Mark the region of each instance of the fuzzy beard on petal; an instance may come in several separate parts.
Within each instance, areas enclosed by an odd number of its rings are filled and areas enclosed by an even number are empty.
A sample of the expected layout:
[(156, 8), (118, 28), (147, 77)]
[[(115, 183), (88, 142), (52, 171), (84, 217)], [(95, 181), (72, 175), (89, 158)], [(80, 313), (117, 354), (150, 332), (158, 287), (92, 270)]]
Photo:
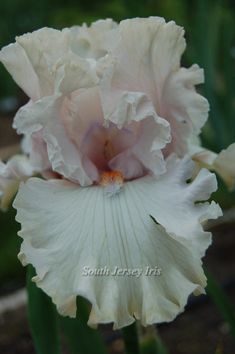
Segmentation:
[[(32, 178), (22, 185), (13, 205), (17, 210), (17, 221), (21, 223), (21, 230), (19, 234), (23, 239), (19, 257), (24, 266), (30, 263), (35, 267), (37, 275), (34, 280), (53, 300), (62, 315), (76, 316), (76, 296), (80, 295), (89, 300), (92, 306), (89, 321), (90, 326), (95, 326), (99, 323), (114, 323), (114, 329), (130, 325), (135, 319), (139, 319), (143, 325), (171, 321), (183, 310), (189, 296), (192, 292), (203, 293), (206, 285), (206, 279), (203, 272), (201, 258), (210, 243), (210, 233), (203, 230), (202, 222), (209, 218), (215, 218), (222, 214), (218, 204), (203, 203), (216, 188), (215, 176), (206, 170), (202, 170), (194, 181), (188, 183), (194, 167), (190, 159), (177, 160), (172, 158), (168, 162), (166, 175), (157, 178), (148, 176), (124, 183), (119, 193), (109, 196), (105, 188), (101, 186), (80, 187), (69, 182), (56, 180), (46, 181), (36, 178)], [(159, 274), (147, 272), (151, 269), (159, 269)], [(107, 269), (103, 274), (95, 274), (103, 269)], [(120, 269), (120, 274), (115, 274), (115, 269)]]

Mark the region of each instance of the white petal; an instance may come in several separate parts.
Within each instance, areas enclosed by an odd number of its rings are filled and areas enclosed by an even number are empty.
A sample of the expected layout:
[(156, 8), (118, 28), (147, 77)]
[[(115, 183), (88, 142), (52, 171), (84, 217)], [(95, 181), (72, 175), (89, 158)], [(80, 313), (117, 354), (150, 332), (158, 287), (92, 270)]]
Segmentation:
[(166, 23), (164, 19), (155, 17), (144, 19), (134, 19), (122, 21), (119, 26), (119, 34), (117, 44), (110, 52), (101, 82), (101, 94), (105, 118), (120, 124), (133, 118), (149, 100), (148, 112), (153, 111), (157, 117), (163, 118), (170, 123), (172, 137), (172, 141), (165, 149), (165, 156), (175, 151), (180, 157), (187, 153), (187, 140), (190, 134), (199, 134), (203, 125), (207, 119), (209, 106), (207, 100), (196, 92), (195, 86), (204, 82), (203, 71), (195, 64), (190, 69), (180, 68), (180, 60), (185, 47), (184, 30), (173, 22)]
[(133, 125), (137, 122), (139, 124), (140, 138), (132, 150), (134, 154), (143, 165), (157, 175), (161, 174), (166, 171), (161, 150), (171, 141), (171, 132), (169, 124), (167, 121), (158, 116), (152, 103), (144, 92), (126, 91), (112, 86), (113, 74), (111, 66), (101, 81), (101, 87), (100, 91), (101, 95), (102, 108), (104, 113), (104, 120), (107, 122), (111, 121), (121, 128), (126, 125), (128, 128), (128, 124)]
[[(165, 80), (168, 75), (179, 68), (181, 56), (185, 48), (184, 32), (182, 28), (178, 26), (173, 22), (165, 23), (164, 18), (155, 17), (151, 17), (146, 19), (141, 18), (121, 21), (119, 27), (119, 40), (114, 52), (114, 58), (117, 58), (113, 79), (113, 83), (121, 89), (123, 84), (127, 87), (129, 86), (128, 90), (136, 91), (136, 87), (140, 87), (145, 88), (142, 91), (155, 96), (158, 92), (158, 88), (162, 88)], [(157, 89), (156, 93), (150, 91)]]
[(67, 134), (61, 118), (60, 119), (63, 102), (63, 98), (59, 98), (56, 102), (52, 102), (52, 104), (46, 114), (50, 117), (47, 121), (43, 128), (43, 138), (47, 144), (48, 158), (52, 165), (52, 169), (60, 174), (65, 177), (73, 181), (79, 182), (82, 186), (92, 184), (92, 182), (85, 172), (82, 162), (82, 158), (75, 144), (69, 138)]
[(76, 26), (71, 28), (70, 39), (71, 50), (76, 54), (84, 58), (94, 58), (98, 59), (102, 57), (109, 52), (112, 48), (116, 46), (117, 38), (117, 32), (116, 30), (118, 26), (114, 21), (110, 19), (104, 20), (99, 20), (92, 23), (90, 27), (85, 24), (82, 26)]
[(235, 142), (227, 148), (223, 150), (218, 154), (211, 151), (198, 146), (198, 147), (194, 149), (193, 159), (200, 165), (205, 166), (209, 169), (214, 171), (219, 174), (226, 184), (229, 189), (233, 190), (235, 186)]
[(90, 179), (86, 174), (82, 165), (82, 159), (76, 146), (73, 141), (69, 139), (63, 123), (64, 107), (66, 96), (57, 95), (45, 97), (35, 102), (30, 101), (29, 103), (20, 109), (14, 120), (14, 126), (17, 128), (18, 132), (30, 135), (40, 130), (44, 141), (47, 145), (48, 158), (51, 164), (53, 171), (57, 172), (70, 180), (78, 182), (82, 185), (92, 184)]
[(177, 71), (172, 73), (167, 79), (164, 88), (162, 97), (160, 113), (162, 117), (165, 117), (170, 123), (172, 135), (172, 142), (167, 147), (167, 151), (172, 152), (173, 151), (181, 156), (187, 152), (187, 139), (192, 134), (198, 136), (208, 117), (209, 105), (207, 100), (196, 92), (195, 86), (204, 82), (203, 70), (196, 65), (194, 65), (188, 69), (182, 68)]
[[(51, 296), (59, 311), (64, 315), (75, 316), (76, 310), (76, 298), (78, 294), (88, 299), (93, 304), (89, 320), (90, 325), (113, 322), (116, 329), (134, 322), (134, 318), (140, 319), (143, 325), (171, 320), (184, 309), (188, 297), (193, 291), (203, 292), (206, 281), (201, 265), (201, 256), (210, 242), (210, 234), (203, 231), (201, 224), (206, 218), (217, 217), (221, 210), (214, 204), (194, 204), (199, 200), (204, 200), (215, 187), (214, 179), (209, 172), (204, 172), (191, 184), (185, 183), (191, 173), (191, 163), (185, 160), (179, 163), (171, 160), (168, 165), (168, 173), (160, 178), (146, 177), (125, 183), (121, 191), (113, 197), (108, 197), (103, 187), (95, 186), (82, 188), (64, 181), (45, 181), (34, 178), (22, 185), (14, 203), (17, 213), (17, 219), (23, 226), (19, 234), (24, 239), (19, 257), (24, 265), (31, 263), (35, 266), (37, 274), (35, 280), (38, 286)], [(109, 274), (97, 276), (85, 276), (86, 270), (106, 267), (112, 272), (116, 266), (122, 269), (126, 268), (130, 270), (139, 269), (143, 272), (140, 276), (116, 276)], [(160, 276), (149, 276), (145, 274), (147, 266), (161, 268), (162, 272)], [(156, 225), (151, 216), (155, 218), (161, 225)]]
[(11, 179), (20, 179), (23, 177), (28, 176), (32, 176), (33, 172), (33, 169), (28, 158), (29, 157), (27, 157), (23, 155), (15, 155), (6, 162), (8, 163), (4, 163), (0, 161), (0, 176)]
[[(19, 109), (16, 114), (14, 118), (13, 126), (17, 131), (18, 134), (25, 134), (29, 136), (33, 133), (38, 131), (41, 129), (44, 122), (47, 118), (45, 114), (47, 110), (51, 105), (52, 100), (51, 95), (35, 102), (31, 100), (26, 104)], [(54, 98), (55, 102), (58, 97), (55, 96)]]
[(29, 177), (33, 175), (34, 171), (29, 159), (23, 155), (14, 155), (7, 163), (3, 163), (0, 159), (0, 208), (6, 211), (10, 204), (18, 189), (20, 181), (25, 180)]
[(54, 88), (54, 67), (60, 58), (65, 56), (65, 53), (68, 53), (69, 47), (69, 34), (67, 30), (61, 31), (50, 28), (43, 28), (36, 31), (20, 36), (16, 38), (17, 43), (24, 49), (31, 63), (38, 78), (40, 85), (40, 97), (37, 98), (53, 94)]
[(16, 38), (16, 43), (10, 45), (2, 49), (1, 54), (1, 60), (16, 82), (25, 92), (31, 99), (36, 100), (42, 97), (53, 93), (53, 80), (52, 67), (63, 54), (67, 52), (66, 34), (67, 33), (48, 28), (42, 28), (42, 29), (17, 37)]
[(0, 59), (13, 77), (16, 82), (34, 102), (35, 101), (45, 96), (51, 95), (58, 90), (64, 92), (68, 93), (80, 87), (87, 87), (96, 84), (98, 79), (96, 75), (96, 66), (95, 61), (90, 61), (75, 54), (70, 46), (72, 38), (71, 30), (67, 29), (60, 31), (49, 28), (43, 28), (16, 38), (16, 43), (3, 48), (0, 54)]
[[(157, 222), (161, 224), (172, 236), (176, 235), (178, 241), (182, 238), (182, 242), (191, 244), (201, 257), (204, 255), (204, 251), (210, 245), (210, 233), (205, 233), (199, 224), (209, 219), (214, 219), (221, 215), (221, 211), (218, 205), (213, 202), (211, 204), (205, 203), (195, 203), (207, 200), (210, 196), (217, 188), (216, 176), (205, 169), (201, 170), (192, 183), (186, 183), (192, 176), (194, 172), (194, 164), (190, 159), (186, 158), (179, 162), (173, 157), (168, 160), (167, 174), (164, 174), (162, 178), (158, 180), (154, 187), (148, 182), (148, 177), (145, 178), (141, 187), (142, 192), (146, 195), (146, 208), (149, 214), (153, 216)], [(170, 196), (171, 203), (164, 196), (166, 195)], [(144, 199), (140, 193), (140, 201)], [(185, 220), (180, 223), (179, 220)]]
[(17, 44), (11, 44), (3, 48), (0, 53), (0, 60), (12, 76), (16, 83), (23, 89), (26, 94), (34, 100), (38, 99), (40, 96), (40, 87), (38, 78), (31, 63), (24, 50), (20, 45), (16, 43)]
[(7, 211), (7, 210), (15, 195), (18, 189), (19, 185), (19, 180), (11, 180), (4, 178), (3, 179), (0, 175), (0, 209), (3, 211)]
[(96, 61), (89, 61), (70, 54), (64, 59), (59, 60), (56, 67), (55, 82), (55, 90), (61, 92), (65, 93), (69, 93), (76, 90), (80, 88), (86, 88), (94, 86), (98, 83), (98, 78), (96, 74)]
[[(104, 94), (103, 98), (104, 102), (109, 99), (109, 94), (106, 99), (106, 88), (109, 87), (116, 91), (117, 99), (119, 94), (119, 100), (124, 101), (125, 97), (127, 102), (130, 103), (132, 98), (128, 99), (128, 92), (135, 92), (142, 99), (140, 95), (143, 91), (156, 107), (155, 108), (159, 106), (158, 102), (160, 102), (163, 88), (166, 79), (170, 73), (175, 71), (179, 68), (181, 55), (185, 47), (184, 33), (181, 27), (176, 26), (174, 22), (165, 23), (164, 18), (153, 17), (145, 19), (135, 19), (122, 21), (119, 26), (119, 38), (115, 49), (111, 52), (112, 57), (108, 59), (109, 63), (107, 63), (108, 68), (104, 80)], [(105, 117), (110, 117), (110, 108), (108, 104), (103, 106), (108, 110), (104, 112)]]
[(221, 151), (218, 155), (214, 162), (214, 169), (224, 180), (227, 185), (230, 189), (234, 189), (235, 185), (235, 142), (228, 147), (228, 148)]

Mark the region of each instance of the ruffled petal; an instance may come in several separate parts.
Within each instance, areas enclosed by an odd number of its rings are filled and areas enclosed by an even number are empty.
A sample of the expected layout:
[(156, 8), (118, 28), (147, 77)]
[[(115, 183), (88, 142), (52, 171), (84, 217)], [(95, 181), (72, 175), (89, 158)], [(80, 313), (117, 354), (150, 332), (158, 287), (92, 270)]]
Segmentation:
[(104, 20), (99, 20), (92, 23), (89, 28), (85, 23), (81, 26), (75, 26), (71, 28), (70, 39), (71, 50), (76, 54), (83, 58), (94, 58), (98, 60), (104, 56), (116, 45), (117, 39), (117, 31), (118, 27), (117, 23), (110, 19), (106, 19)]
[[(207, 198), (216, 185), (213, 175), (206, 171), (202, 172), (192, 183), (186, 183), (192, 172), (191, 162), (187, 160), (179, 162), (171, 160), (168, 164), (168, 172), (162, 178), (144, 177), (124, 184), (122, 190), (111, 197), (107, 196), (105, 188), (98, 186), (82, 188), (67, 182), (55, 180), (45, 181), (34, 178), (22, 185), (14, 203), (17, 213), (17, 219), (23, 226), (19, 234), (23, 239), (19, 258), (24, 265), (32, 263), (36, 269), (37, 275), (34, 280), (53, 300), (62, 315), (76, 316), (76, 296), (80, 295), (88, 299), (92, 305), (89, 322), (93, 326), (102, 323), (114, 322), (114, 328), (119, 328), (130, 324), (137, 318), (145, 325), (171, 320), (184, 309), (188, 296), (193, 292), (202, 293), (206, 283), (200, 259), (210, 241), (210, 234), (203, 231), (201, 223), (208, 218), (214, 218), (220, 215), (220, 208), (213, 203), (195, 203)], [(122, 274), (115, 273), (116, 266)], [(151, 267), (152, 275), (147, 272)]]
[(187, 151), (187, 140), (190, 134), (199, 134), (203, 125), (207, 121), (209, 106), (207, 100), (196, 92), (195, 86), (204, 82), (203, 71), (195, 64), (190, 69), (180, 68), (180, 60), (185, 47), (184, 30), (173, 22), (166, 23), (164, 19), (156, 17), (145, 19), (134, 19), (122, 21), (119, 26), (118, 39), (116, 47), (110, 51), (110, 55), (106, 60), (106, 69), (101, 81), (101, 94), (105, 118), (113, 121), (117, 124), (123, 124), (123, 121), (129, 121), (148, 104), (148, 112), (155, 112), (156, 116), (169, 122), (171, 129), (172, 139), (164, 151), (165, 157), (174, 152), (182, 157)]
[[(158, 116), (152, 103), (149, 99), (146, 94), (142, 92), (138, 92), (122, 90), (117, 87), (113, 86), (112, 79), (113, 74), (111, 65), (109, 69), (106, 73), (101, 81), (100, 88), (102, 107), (104, 114), (104, 119), (107, 124), (111, 122), (115, 124), (120, 128), (125, 127), (129, 127), (135, 131), (139, 137), (130, 152), (135, 155), (138, 160), (149, 170), (155, 174), (159, 175), (165, 172), (165, 164), (163, 159), (163, 155), (161, 151), (171, 140), (171, 131), (169, 123), (165, 120)], [(119, 155), (119, 161), (121, 158)]]
[[(46, 144), (47, 152), (42, 151), (45, 156), (47, 154), (52, 170), (73, 181), (78, 182), (82, 185), (88, 185), (92, 183), (91, 179), (87, 175), (84, 169), (83, 164), (82, 157), (73, 141), (70, 138), (66, 131), (63, 119), (64, 115), (64, 110), (67, 110), (66, 96), (58, 94), (57, 95), (45, 97), (35, 102), (31, 101), (20, 109), (17, 114), (14, 121), (14, 125), (19, 133), (30, 135), (40, 132), (41, 137)], [(46, 162), (46, 157), (42, 160)]]
[(96, 85), (99, 81), (98, 77), (96, 73), (96, 61), (92, 60), (88, 61), (71, 54), (66, 56), (66, 58), (59, 60), (57, 63), (55, 71), (55, 82), (54, 87), (55, 85), (54, 91), (60, 92), (68, 94), (80, 88), (88, 88)]
[(166, 23), (164, 19), (159, 17), (151, 17), (149, 18), (139, 18), (121, 21), (119, 27), (118, 40), (115, 47), (111, 53), (113, 57), (113, 68), (110, 73), (110, 67), (107, 73), (114, 89), (119, 89), (124, 91), (145, 92), (154, 103), (158, 103), (156, 100), (161, 99), (161, 91), (166, 79), (170, 73), (179, 69), (181, 56), (185, 48), (184, 29), (176, 25), (173, 21)]
[(96, 61), (80, 57), (74, 53), (71, 47), (72, 35), (70, 29), (65, 29), (61, 31), (48, 28), (42, 28), (42, 29), (17, 37), (15, 43), (3, 48), (0, 54), (0, 59), (17, 83), (33, 101), (35, 101), (45, 96), (49, 96), (58, 91), (68, 93), (81, 87), (88, 87), (94, 85), (98, 82), (98, 78), (96, 74)]
[(182, 68), (171, 74), (167, 79), (163, 91), (160, 112), (162, 117), (166, 118), (170, 124), (172, 135), (172, 142), (166, 147), (165, 155), (174, 152), (181, 156), (188, 152), (187, 141), (191, 134), (196, 136), (200, 134), (201, 130), (205, 123), (208, 117), (209, 105), (207, 100), (195, 91), (195, 86), (204, 82), (203, 70), (196, 65), (194, 65), (188, 69)]
[[(156, 221), (161, 224), (172, 237), (177, 236), (177, 241), (181, 240), (183, 244), (189, 243), (200, 256), (204, 256), (205, 251), (211, 242), (211, 236), (209, 232), (204, 232), (201, 224), (208, 219), (213, 219), (222, 215), (221, 209), (213, 200), (210, 204), (204, 203), (217, 188), (216, 176), (206, 169), (201, 169), (198, 174), (191, 183), (188, 183), (192, 176), (194, 177), (195, 165), (187, 156), (179, 162), (173, 156), (168, 159), (167, 172), (153, 187), (148, 181), (151, 177), (142, 178), (143, 183), (141, 187), (142, 191), (146, 196), (146, 205), (145, 207), (149, 214), (153, 216)], [(170, 202), (162, 196), (163, 195), (168, 195), (171, 201)], [(140, 195), (140, 202), (145, 199)], [(179, 220), (185, 220), (180, 223)]]
[(16, 82), (26, 93), (31, 99), (36, 100), (44, 96), (53, 94), (53, 78), (52, 69), (57, 60), (69, 50), (66, 44), (66, 32), (63, 32), (52, 29), (48, 28), (42, 28), (42, 29), (17, 37), (16, 38), (16, 43), (3, 48), (1, 52), (1, 60)]
[(51, 164), (48, 158), (47, 148), (46, 143), (43, 138), (42, 131), (42, 129), (29, 135), (25, 135), (22, 140), (21, 142), (21, 146), (23, 153), (29, 156), (30, 163), (32, 167), (33, 167), (35, 171), (42, 173), (45, 171), (51, 170)]

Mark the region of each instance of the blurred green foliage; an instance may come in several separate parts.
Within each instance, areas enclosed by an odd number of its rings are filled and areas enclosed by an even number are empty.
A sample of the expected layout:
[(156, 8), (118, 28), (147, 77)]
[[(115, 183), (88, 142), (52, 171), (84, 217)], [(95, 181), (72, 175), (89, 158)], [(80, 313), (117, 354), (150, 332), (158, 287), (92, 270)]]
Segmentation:
[(0, 233), (0, 281), (9, 282), (22, 277), (24, 273), (24, 270), (16, 256), (19, 250), (21, 241), (19, 237), (15, 237), (19, 228), (19, 226), (14, 219), (15, 215), (15, 211), (12, 209), (6, 213), (0, 212), (0, 226), (1, 224)]

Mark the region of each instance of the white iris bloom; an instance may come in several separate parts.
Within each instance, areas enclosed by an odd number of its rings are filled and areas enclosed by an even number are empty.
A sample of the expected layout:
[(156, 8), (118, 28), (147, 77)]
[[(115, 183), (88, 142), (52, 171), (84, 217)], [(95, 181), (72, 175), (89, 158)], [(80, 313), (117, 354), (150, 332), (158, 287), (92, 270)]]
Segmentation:
[(183, 311), (189, 295), (203, 293), (206, 283), (201, 260), (211, 241), (211, 234), (203, 230), (202, 223), (210, 218), (217, 218), (222, 212), (215, 202), (205, 202), (217, 188), (215, 175), (203, 168), (193, 180), (194, 164), (190, 157), (189, 140), (199, 135), (208, 115), (208, 101), (196, 92), (195, 85), (203, 83), (203, 72), (196, 64), (188, 69), (180, 67), (181, 56), (185, 48), (184, 30), (173, 22), (166, 23), (163, 18), (153, 18), (125, 20), (118, 24), (110, 20), (99, 21), (87, 26), (68, 28), (61, 31), (45, 28), (16, 38), (16, 42), (2, 49), (0, 59), (17, 83), (30, 98), (29, 102), (17, 112), (13, 125), (19, 133), (24, 134), (28, 143), (24, 150), (34, 171), (40, 172), (44, 179), (33, 177), (21, 185), (14, 203), (22, 228), (19, 234), (23, 239), (19, 257), (24, 266), (30, 262), (35, 267), (37, 275), (34, 280), (53, 300), (62, 315), (76, 316), (76, 295), (82, 295), (92, 304), (89, 325), (113, 322), (116, 329), (125, 326), (137, 319), (144, 325), (173, 320), (177, 314)]

